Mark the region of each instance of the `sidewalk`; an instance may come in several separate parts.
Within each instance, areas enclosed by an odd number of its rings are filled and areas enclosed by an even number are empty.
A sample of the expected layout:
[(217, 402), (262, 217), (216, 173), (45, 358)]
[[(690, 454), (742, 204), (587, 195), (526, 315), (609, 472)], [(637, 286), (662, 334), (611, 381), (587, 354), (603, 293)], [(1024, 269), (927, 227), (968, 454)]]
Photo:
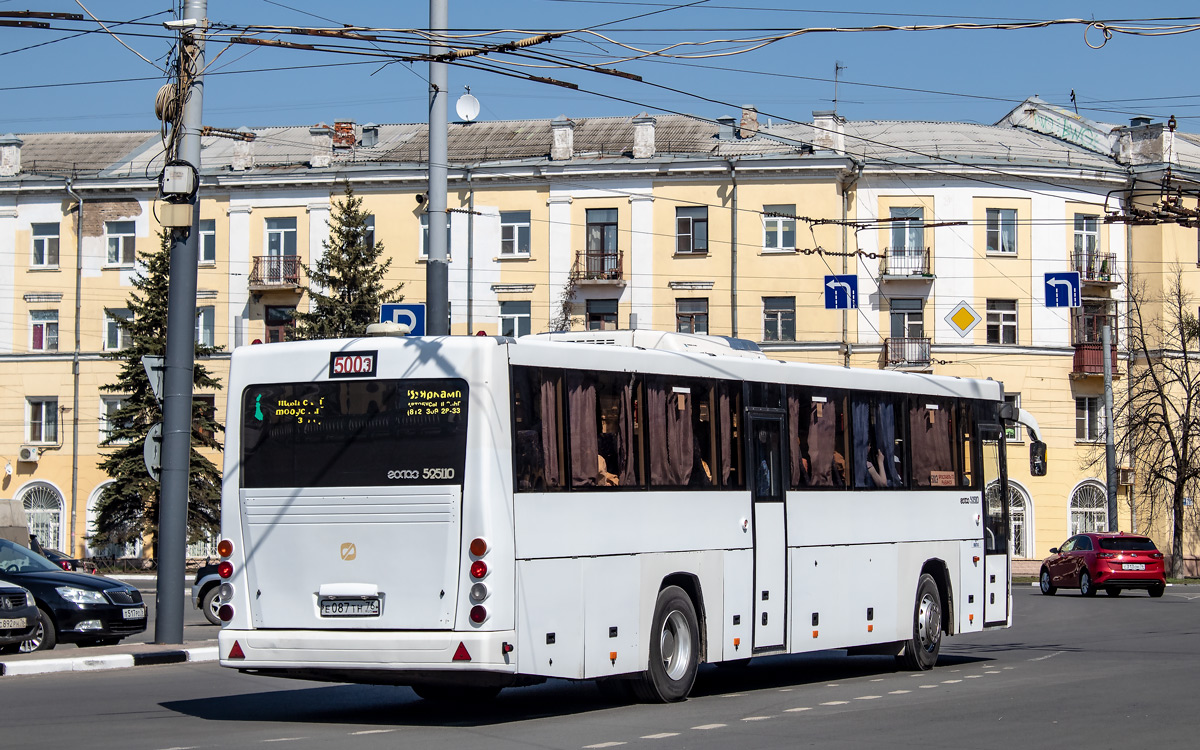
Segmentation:
[(218, 657), (216, 641), (212, 639), (174, 644), (131, 643), (97, 647), (81, 648), (71, 645), (64, 645), (52, 650), (0, 656), (0, 680), (5, 676), (40, 674), (56, 672), (88, 671), (189, 662), (215, 661)]

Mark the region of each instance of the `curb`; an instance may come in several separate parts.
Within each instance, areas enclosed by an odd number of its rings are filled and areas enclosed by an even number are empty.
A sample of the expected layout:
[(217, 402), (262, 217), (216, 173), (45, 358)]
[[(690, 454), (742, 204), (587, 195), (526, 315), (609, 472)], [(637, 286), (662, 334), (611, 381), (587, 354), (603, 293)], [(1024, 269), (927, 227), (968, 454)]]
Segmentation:
[(69, 658), (26, 660), (14, 662), (0, 662), (0, 676), (41, 674), (50, 673), (95, 671), (125, 668), (137, 666), (149, 666), (191, 662), (204, 662), (218, 660), (218, 649), (214, 646), (185, 649), (168, 650), (134, 654), (111, 654)]

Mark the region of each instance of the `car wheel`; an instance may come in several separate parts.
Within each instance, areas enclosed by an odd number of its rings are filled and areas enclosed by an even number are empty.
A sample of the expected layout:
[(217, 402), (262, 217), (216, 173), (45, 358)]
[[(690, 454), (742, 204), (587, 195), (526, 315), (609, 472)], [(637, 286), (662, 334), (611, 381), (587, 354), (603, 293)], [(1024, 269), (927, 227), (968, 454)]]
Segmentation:
[(221, 621), (218, 616), (218, 611), (220, 607), (220, 603), (217, 597), (219, 592), (219, 586), (213, 585), (202, 595), (200, 608), (208, 622), (214, 625), (221, 626)]
[(1058, 589), (1051, 582), (1051, 578), (1047, 569), (1042, 569), (1040, 575), (1039, 583), (1041, 592), (1044, 595), (1054, 595)]
[(1119, 596), (1123, 592), (1120, 588), (1113, 586), (1104, 587), (1106, 594), (1111, 597), (1115, 597)]
[(1148, 590), (1149, 596), (1156, 598), (1163, 597), (1166, 588), (1165, 584), (1156, 584), (1151, 586)]
[(1091, 580), (1090, 574), (1086, 571), (1081, 573), (1080, 578), (1079, 587), (1081, 595), (1088, 597), (1095, 596), (1096, 590)]
[(38, 612), (38, 623), (33, 636), (20, 644), (18, 652), (25, 653), (54, 649), (57, 641), (56, 633), (53, 622), (48, 614), (39, 607)]
[(698, 669), (700, 654), (700, 633), (695, 608), (689, 596), (678, 586), (668, 586), (659, 592), (652, 621), (648, 668), (633, 685), (635, 695), (644, 702), (675, 702), (685, 699), (692, 689)]
[(453, 701), (457, 703), (467, 704), (493, 700), (499, 693), (502, 687), (479, 687), (436, 685), (415, 685), (410, 688), (421, 698), (426, 701), (438, 703), (447, 703)]
[(904, 643), (904, 652), (896, 657), (902, 668), (914, 671), (922, 671), (931, 669), (937, 661), (943, 634), (942, 626), (940, 593), (937, 584), (929, 574), (922, 574), (919, 580), (913, 617), (912, 637)]

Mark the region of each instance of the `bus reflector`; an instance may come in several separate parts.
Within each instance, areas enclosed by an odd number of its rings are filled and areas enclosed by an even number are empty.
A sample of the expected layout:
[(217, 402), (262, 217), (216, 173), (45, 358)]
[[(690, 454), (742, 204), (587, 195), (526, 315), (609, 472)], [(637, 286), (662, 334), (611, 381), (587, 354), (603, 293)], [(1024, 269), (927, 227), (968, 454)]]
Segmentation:
[(873, 632), (873, 624), (868, 624), (868, 629), (867, 627), (868, 632)]
[(471, 658), (463, 642), (460, 642), (452, 660), (455, 661), (471, 661)]
[(228, 655), (228, 659), (244, 659), (245, 657), (244, 653), (239, 643), (235, 641)]
[(618, 652), (614, 651), (609, 654), (610, 661), (614, 666), (617, 657), (617, 653)]
[(812, 632), (812, 636), (814, 639), (818, 638), (818, 632), (819, 631), (815, 630), (813, 631)]
[(476, 560), (470, 567), (470, 575), (476, 579), (481, 579), (487, 575), (487, 564), (481, 560)]
[(736, 636), (733, 640), (733, 644), (735, 648), (735, 651), (740, 645), (740, 638)]
[(219, 555), (223, 557), (229, 557), (233, 551), (233, 545), (231, 541), (227, 539), (223, 539), (218, 543), (217, 550)]
[(973, 624), (974, 615), (973, 614), (969, 614), (969, 623)]
[(488, 550), (488, 545), (485, 539), (481, 538), (477, 538), (471, 541), (469, 548), (470, 553), (476, 557), (482, 557)]

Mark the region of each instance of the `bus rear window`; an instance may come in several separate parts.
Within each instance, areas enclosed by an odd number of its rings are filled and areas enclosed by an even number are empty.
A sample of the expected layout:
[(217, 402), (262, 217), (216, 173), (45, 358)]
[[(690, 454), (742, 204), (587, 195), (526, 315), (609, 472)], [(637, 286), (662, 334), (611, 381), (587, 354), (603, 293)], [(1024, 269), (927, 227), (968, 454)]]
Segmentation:
[(461, 484), (466, 451), (467, 385), (462, 379), (430, 379), (422, 380), (355, 380), (254, 385), (242, 392), (241, 486), (248, 488), (296, 487), (353, 487), (446, 484)]
[(1117, 537), (1113, 538), (1101, 538), (1099, 541), (1100, 548), (1104, 550), (1121, 551), (1157, 551), (1155, 544), (1149, 538), (1131, 537)]

